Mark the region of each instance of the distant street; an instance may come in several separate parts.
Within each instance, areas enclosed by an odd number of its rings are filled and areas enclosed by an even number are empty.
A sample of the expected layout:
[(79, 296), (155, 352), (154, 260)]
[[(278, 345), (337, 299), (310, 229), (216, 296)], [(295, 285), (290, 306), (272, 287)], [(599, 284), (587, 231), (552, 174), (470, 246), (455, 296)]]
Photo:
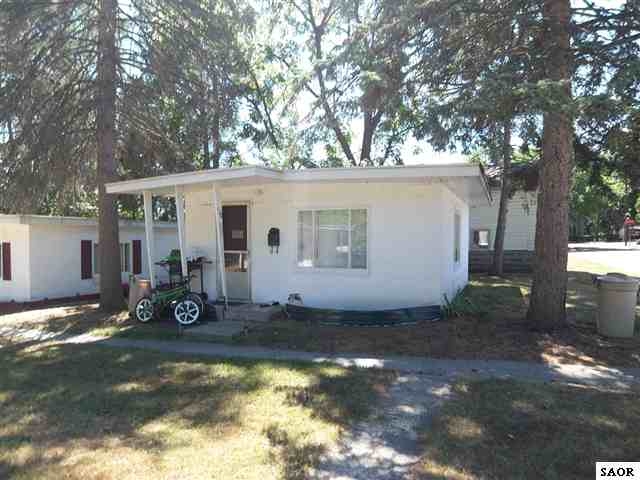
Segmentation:
[(598, 274), (613, 272), (625, 273), (629, 275), (640, 276), (640, 246), (634, 242), (625, 247), (624, 242), (592, 242), (588, 243), (577, 243), (569, 245), (569, 260), (568, 271), (585, 271)]

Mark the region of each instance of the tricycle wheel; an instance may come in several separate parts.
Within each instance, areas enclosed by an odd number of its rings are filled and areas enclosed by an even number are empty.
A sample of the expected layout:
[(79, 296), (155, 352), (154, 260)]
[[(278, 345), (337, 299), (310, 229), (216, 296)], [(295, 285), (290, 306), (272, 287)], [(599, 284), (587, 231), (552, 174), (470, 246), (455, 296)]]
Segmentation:
[(200, 316), (204, 315), (205, 311), (205, 304), (200, 294), (199, 294), (191, 292), (185, 296), (185, 299), (194, 301), (198, 306)]
[(135, 310), (135, 316), (137, 320), (143, 323), (147, 323), (153, 318), (154, 314), (154, 307), (152, 301), (149, 297), (143, 297), (136, 303)]
[(179, 302), (178, 302), (174, 310), (174, 316), (176, 320), (182, 325), (188, 325), (192, 324), (197, 321), (200, 315), (200, 310), (196, 302), (190, 299), (185, 299)]

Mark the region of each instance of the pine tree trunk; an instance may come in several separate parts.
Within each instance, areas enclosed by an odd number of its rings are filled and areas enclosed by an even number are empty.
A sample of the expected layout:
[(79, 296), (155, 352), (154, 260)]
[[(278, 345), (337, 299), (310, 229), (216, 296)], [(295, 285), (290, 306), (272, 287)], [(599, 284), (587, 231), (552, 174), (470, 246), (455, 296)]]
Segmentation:
[(360, 165), (371, 165), (371, 152), (372, 148), (373, 134), (375, 127), (373, 124), (374, 122), (374, 118), (373, 114), (369, 111), (365, 109), (363, 117), (363, 132), (362, 147), (360, 157)]
[(503, 144), (503, 168), (501, 182), (501, 193), (494, 244), (493, 262), (490, 271), (491, 274), (501, 276), (504, 274), (504, 242), (508, 209), (508, 203), (511, 193), (511, 120), (504, 123)]
[(205, 138), (203, 142), (203, 156), (202, 169), (207, 169), (211, 168), (210, 157), (210, 153), (209, 140), (208, 136), (205, 136)]
[(97, 146), (98, 150), (97, 177), (99, 200), (100, 288), (100, 307), (106, 311), (118, 311), (124, 306), (121, 282), (118, 214), (115, 196), (106, 194), (105, 183), (117, 180), (115, 156), (115, 127), (116, 77), (116, 34), (117, 0), (100, 0), (99, 5), (99, 36), (97, 74), (98, 88), (97, 92), (96, 123)]
[(543, 125), (542, 153), (540, 175), (540, 190), (538, 198), (533, 281), (527, 318), (534, 329), (548, 331), (564, 323), (566, 314), (567, 263), (569, 224), (568, 211), (573, 152), (573, 128), (572, 117), (563, 107), (570, 108), (571, 95), (570, 0), (544, 0), (544, 14), (546, 22), (545, 39), (547, 78), (554, 82), (563, 82), (561, 106), (555, 105), (544, 114)]
[(212, 132), (213, 148), (212, 163), (211, 168), (216, 169), (220, 167), (220, 161), (222, 153), (221, 139), (220, 118), (220, 114), (217, 110), (214, 114), (212, 122)]

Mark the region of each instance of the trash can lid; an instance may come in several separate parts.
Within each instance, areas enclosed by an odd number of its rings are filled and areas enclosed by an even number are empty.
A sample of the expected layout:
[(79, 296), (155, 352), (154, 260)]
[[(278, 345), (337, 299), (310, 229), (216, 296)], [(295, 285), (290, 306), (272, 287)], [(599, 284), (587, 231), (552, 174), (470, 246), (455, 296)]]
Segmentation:
[(629, 291), (638, 291), (639, 279), (622, 274), (616, 273), (613, 274), (609, 274), (597, 277), (597, 281), (598, 287), (610, 290)]

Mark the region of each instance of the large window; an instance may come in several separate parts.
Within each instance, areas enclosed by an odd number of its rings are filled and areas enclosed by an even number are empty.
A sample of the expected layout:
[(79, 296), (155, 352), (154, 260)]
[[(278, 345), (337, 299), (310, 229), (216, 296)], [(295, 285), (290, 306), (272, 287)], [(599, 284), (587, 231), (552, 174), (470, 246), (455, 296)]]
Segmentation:
[(367, 269), (367, 209), (332, 209), (330, 210), (303, 210), (298, 212), (298, 246), (297, 263), (299, 267), (362, 269)]

